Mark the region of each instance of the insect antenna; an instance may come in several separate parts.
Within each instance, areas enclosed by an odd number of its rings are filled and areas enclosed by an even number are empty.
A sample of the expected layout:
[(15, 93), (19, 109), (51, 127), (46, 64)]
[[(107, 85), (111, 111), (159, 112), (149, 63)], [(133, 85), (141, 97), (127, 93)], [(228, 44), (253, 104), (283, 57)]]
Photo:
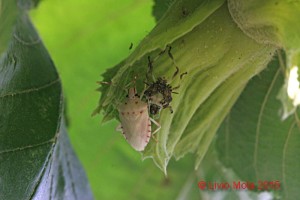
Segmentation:
[(181, 81), (183, 76), (189, 74), (186, 72), (185, 72), (180, 75), (180, 79)]
[(168, 55), (171, 59), (173, 63), (176, 68), (176, 70), (172, 77), (173, 80), (177, 75), (179, 72), (179, 68), (175, 61), (175, 60), (171, 52), (172, 48), (170, 45), (167, 45), (168, 51)]
[[(174, 112), (171, 106), (169, 104), (168, 108), (170, 109), (171, 114)], [(178, 94), (178, 93), (177, 92), (177, 94)]]
[(179, 71), (179, 69), (176, 65), (176, 70), (172, 77), (173, 80), (178, 73)]
[(153, 63), (156, 62), (157, 59), (161, 56), (167, 51), (168, 55), (172, 61), (173, 64), (176, 68), (176, 70), (172, 77), (173, 80), (174, 78), (179, 72), (179, 68), (176, 63), (174, 57), (171, 52), (172, 48), (170, 45), (166, 45), (166, 48), (160, 52), (159, 53), (158, 55), (151, 60), (151, 57), (149, 56), (147, 57), (148, 61), (148, 70), (146, 74), (146, 78), (148, 82), (150, 79), (150, 75), (152, 76), (152, 80), (155, 82), (156, 81), (153, 74)]
[[(182, 80), (182, 79), (184, 75), (187, 75), (189, 73), (185, 72), (180, 75), (180, 80)], [(176, 90), (180, 88), (180, 85), (177, 86), (172, 88), (172, 90)], [(174, 94), (179, 94), (180, 93), (174, 92), (172, 91), (172, 93), (174, 93)], [(178, 70), (175, 73), (178, 72)], [(174, 75), (176, 75), (174, 74)], [(174, 76), (173, 77), (174, 78)], [(178, 68), (177, 68), (178, 69)]]
[(157, 144), (158, 142), (158, 141), (154, 135), (152, 133), (151, 136), (154, 140)]
[(171, 52), (172, 47), (169, 45), (166, 46), (169, 47), (168, 52), (169, 57), (174, 61), (172, 62), (176, 62), (174, 60), (174, 58)]

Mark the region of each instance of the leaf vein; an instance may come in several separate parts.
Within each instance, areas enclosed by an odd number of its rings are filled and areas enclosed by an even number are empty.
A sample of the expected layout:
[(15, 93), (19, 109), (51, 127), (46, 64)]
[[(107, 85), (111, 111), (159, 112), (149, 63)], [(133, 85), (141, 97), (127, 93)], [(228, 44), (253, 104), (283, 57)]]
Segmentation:
[[(51, 163), (53, 160), (53, 154), (57, 147), (56, 144), (61, 131), (61, 124), (59, 122), (62, 120), (61, 115), (58, 118), (57, 124), (60, 124), (57, 127), (56, 133), (54, 137), (53, 138), (49, 140), (49, 142), (53, 142), (52, 148), (50, 150), (45, 164), (42, 169), (41, 173), (38, 179), (35, 184), (34, 188), (31, 195), (30, 196), (29, 200), (33, 199), (34, 196), (44, 175), (44, 174), (49, 163), (51, 168)], [(60, 113), (62, 109), (63, 99), (61, 94), (60, 109)]]
[(58, 82), (60, 82), (60, 78), (55, 79), (57, 80), (51, 81), (51, 82), (36, 88), (32, 88), (19, 91), (13, 92), (8, 93), (1, 96), (0, 97), (1, 98), (5, 98), (3, 97), (18, 95), (26, 93), (35, 92), (36, 92), (49, 87), (57, 83)]
[[(70, 176), (71, 188), (73, 192), (74, 196), (74, 198), (75, 200), (79, 199), (77, 197), (75, 186), (75, 182), (73, 176), (73, 174), (71, 168), (71, 164), (68, 153), (67, 153), (65, 148), (63, 148), (63, 152), (64, 156), (66, 159), (67, 170)], [(68, 146), (70, 144), (66, 144), (66, 141), (60, 141), (62, 142), (64, 146)]]
[(25, 41), (18, 36), (17, 34), (13, 34), (14, 38), (19, 42), (24, 45), (25, 45), (29, 46), (38, 44), (42, 41), (41, 40), (39, 36), (36, 40), (29, 42)]
[(255, 143), (253, 159), (253, 165), (255, 172), (256, 178), (258, 178), (258, 168), (257, 164), (258, 164), (257, 160), (258, 152), (258, 146), (260, 134), (260, 129), (262, 125), (262, 120), (264, 109), (265, 111), (266, 104), (269, 98), (270, 94), (274, 87), (274, 86), (279, 74), (280, 74), (280, 69), (278, 69), (265, 96), (259, 112), (258, 118), (255, 135)]
[(230, 132), (230, 113), (229, 113), (225, 121), (225, 159), (227, 163), (228, 164), (230, 160), (229, 152)]
[(30, 145), (22, 147), (19, 147), (11, 149), (0, 151), (0, 155), (2, 154), (14, 152), (21, 151), (34, 148), (48, 144), (53, 143), (55, 142), (55, 138), (53, 138), (49, 140), (44, 142), (39, 143), (34, 145)]
[[(286, 186), (286, 177), (285, 173), (286, 171), (285, 165), (286, 167), (285, 163), (286, 159), (286, 153), (288, 146), (288, 145), (292, 131), (292, 130), (296, 124), (295, 120), (291, 125), (288, 131), (288, 132), (284, 146), (283, 150), (282, 161), (282, 181), (284, 186)], [(286, 195), (285, 198), (288, 199), (288, 192), (286, 192), (285, 195)]]

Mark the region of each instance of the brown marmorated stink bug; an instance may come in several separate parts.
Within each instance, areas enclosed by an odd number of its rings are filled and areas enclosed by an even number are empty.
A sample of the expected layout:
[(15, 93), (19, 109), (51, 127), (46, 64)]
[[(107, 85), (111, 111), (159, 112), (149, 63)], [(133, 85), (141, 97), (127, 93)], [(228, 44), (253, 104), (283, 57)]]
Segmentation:
[[(143, 151), (148, 143), (150, 139), (151, 135), (155, 134), (161, 128), (160, 124), (150, 117), (148, 111), (148, 104), (140, 99), (136, 92), (136, 88), (130, 88), (125, 102), (118, 106), (119, 116), (121, 124), (116, 128), (117, 131), (121, 131), (125, 138), (128, 142), (135, 150), (139, 151)], [(151, 134), (151, 122), (153, 122), (158, 128)]]
[[(117, 131), (121, 131), (123, 135), (128, 142), (135, 150), (139, 151), (143, 151), (149, 142), (151, 136), (157, 141), (153, 136), (153, 135), (159, 131), (161, 127), (160, 124), (153, 119), (149, 115), (148, 108), (148, 104), (140, 99), (140, 98), (136, 91), (136, 87), (131, 87), (128, 91), (125, 101), (117, 106), (117, 109), (119, 113), (120, 124), (116, 128)], [(98, 84), (110, 85), (114, 84), (112, 82), (98, 81)], [(157, 128), (152, 134), (151, 132), (151, 122), (155, 124)], [(135, 83), (135, 79), (133, 82)]]

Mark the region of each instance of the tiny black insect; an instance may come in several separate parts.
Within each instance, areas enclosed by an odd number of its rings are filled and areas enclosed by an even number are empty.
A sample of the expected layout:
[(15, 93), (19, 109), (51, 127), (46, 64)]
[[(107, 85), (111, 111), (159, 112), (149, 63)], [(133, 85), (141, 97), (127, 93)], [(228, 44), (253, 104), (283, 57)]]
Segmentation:
[(133, 43), (131, 41), (129, 48), (130, 51), (133, 47)]

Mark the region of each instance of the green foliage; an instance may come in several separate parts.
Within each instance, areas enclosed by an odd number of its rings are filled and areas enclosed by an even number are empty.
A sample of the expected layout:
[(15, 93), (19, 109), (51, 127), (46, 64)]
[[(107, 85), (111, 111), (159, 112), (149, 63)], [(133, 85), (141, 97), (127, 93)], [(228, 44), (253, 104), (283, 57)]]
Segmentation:
[[(300, 35), (299, 37), (300, 29), (298, 21), (300, 17), (300, 1), (288, 1), (267, 0), (262, 3), (261, 1), (257, 0), (252, 1), (242, 0), (228, 0), (228, 6), (231, 14), (234, 20), (245, 34), (257, 41), (257, 42), (265, 44), (272, 44), (284, 49), (286, 52), (287, 61), (286, 62), (286, 77), (285, 83), (282, 87), (282, 91), (286, 91), (288, 86), (287, 82), (289, 71), (293, 66), (300, 66)], [(295, 112), (295, 107), (292, 103), (292, 100), (288, 97), (286, 92), (282, 92), (279, 96), (283, 105), (282, 119), (285, 119)]]
[(1, 0), (0, 3), (0, 56), (7, 47), (9, 38), (10, 36), (11, 38), (12, 27), (13, 29), (13, 24), (15, 23), (17, 15), (17, 6), (15, 1), (9, 1)]
[(170, 6), (174, 1), (175, 0), (167, 0), (169, 1), (161, 0), (154, 0), (154, 5), (152, 11), (152, 15), (155, 17), (156, 21), (160, 21), (158, 20), (163, 16)]
[(229, 167), (233, 168), (242, 179), (255, 182), (267, 180), (268, 181), (279, 181), (281, 185), (279, 190), (269, 189), (276, 193), (280, 192), (281, 199), (294, 199), (300, 195), (298, 188), (300, 178), (297, 172), (300, 167), (300, 161), (299, 157), (300, 153), (300, 136), (299, 119), (298, 114), (293, 115), (283, 122), (278, 112), (281, 108), (281, 104), (276, 98), (280, 88), (282, 86), (284, 77), (279, 65), (278, 59), (272, 61), (267, 69), (259, 76), (250, 81), (236, 104), (219, 130), (218, 145), (221, 160)]
[[(0, 199), (42, 199), (47, 198), (60, 199), (67, 196), (83, 196), (88, 199), (92, 199), (87, 182), (85, 178), (85, 174), (73, 152), (67, 138), (64, 126), (61, 122), (62, 118), (62, 104), (63, 100), (60, 80), (56, 70), (50, 57), (28, 18), (26, 2), (24, 1), (16, 5), (11, 5), (18, 14), (15, 20), (10, 21), (10, 26), (6, 26), (6, 30), (0, 33), (10, 36), (1, 37), (3, 44), (9, 44), (8, 47), (2, 46), (3, 51), (0, 61), (0, 180), (1, 184), (0, 191)], [(9, 13), (5, 12), (0, 13), (1, 18)], [(78, 185), (74, 185), (75, 179)], [(56, 184), (63, 181), (63, 184)], [(86, 186), (79, 185), (79, 182)], [(16, 1), (10, 1), (16, 4)]]
[(228, 5), (230, 12), (232, 16), (235, 21), (244, 32), (250, 37), (254, 39), (260, 43), (270, 43), (275, 45), (281, 47), (285, 48), (286, 50), (297, 49), (299, 50), (300, 44), (300, 38), (299, 34), (300, 30), (300, 26), (298, 24), (298, 20), (300, 16), (299, 9), (300, 11), (300, 2), (298, 1), (287, 0), (283, 1), (271, 0), (267, 0), (262, 3), (260, 0), (249, 1), (245, 0), (229, 0)]

